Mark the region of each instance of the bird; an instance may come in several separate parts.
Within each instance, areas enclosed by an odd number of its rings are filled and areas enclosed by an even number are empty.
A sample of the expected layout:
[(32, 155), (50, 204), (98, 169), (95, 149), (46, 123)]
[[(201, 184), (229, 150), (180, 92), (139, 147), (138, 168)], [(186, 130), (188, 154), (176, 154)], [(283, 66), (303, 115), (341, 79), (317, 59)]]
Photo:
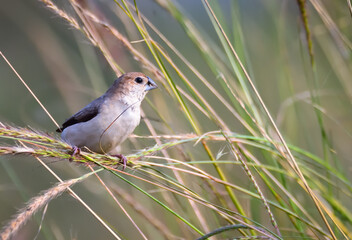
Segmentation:
[(120, 158), (124, 163), (124, 168), (127, 160), (123, 155), (119, 153), (119, 146), (134, 130), (140, 124), (140, 105), (148, 91), (152, 90), (158, 87), (156, 83), (150, 78), (144, 74), (139, 72), (129, 72), (120, 76), (104, 94), (93, 101), (65, 121), (56, 131), (61, 133), (61, 138), (66, 142), (73, 147), (74, 152), (73, 155), (79, 151), (83, 147), (97, 153), (104, 154), (114, 155)]

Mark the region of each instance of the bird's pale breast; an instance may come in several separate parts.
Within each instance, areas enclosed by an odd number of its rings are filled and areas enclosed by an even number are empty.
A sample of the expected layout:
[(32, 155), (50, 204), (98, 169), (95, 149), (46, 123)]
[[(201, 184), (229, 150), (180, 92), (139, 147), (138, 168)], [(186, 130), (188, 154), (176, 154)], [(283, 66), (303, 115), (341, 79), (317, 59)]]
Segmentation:
[(140, 112), (139, 105), (131, 107), (126, 110), (127, 106), (122, 104), (116, 103), (106, 103), (101, 112), (95, 117), (89, 121), (75, 124), (65, 129), (62, 134), (62, 138), (71, 145), (79, 147), (86, 147), (94, 152), (103, 153), (108, 153), (112, 151), (128, 137), (134, 130), (140, 121)]

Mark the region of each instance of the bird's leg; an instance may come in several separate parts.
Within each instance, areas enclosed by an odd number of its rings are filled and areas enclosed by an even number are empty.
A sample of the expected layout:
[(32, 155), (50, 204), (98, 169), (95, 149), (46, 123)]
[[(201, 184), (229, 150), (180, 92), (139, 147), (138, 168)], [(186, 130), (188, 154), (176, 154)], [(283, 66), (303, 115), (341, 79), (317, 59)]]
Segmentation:
[(119, 158), (121, 163), (123, 164), (123, 169), (122, 170), (124, 171), (127, 165), (127, 158), (122, 154), (115, 154), (112, 156), (118, 157)]
[(70, 156), (69, 161), (72, 162), (73, 161), (73, 157), (78, 154), (80, 154), (80, 150), (81, 152), (80, 148), (76, 147), (78, 146), (73, 146), (72, 151), (71, 158)]

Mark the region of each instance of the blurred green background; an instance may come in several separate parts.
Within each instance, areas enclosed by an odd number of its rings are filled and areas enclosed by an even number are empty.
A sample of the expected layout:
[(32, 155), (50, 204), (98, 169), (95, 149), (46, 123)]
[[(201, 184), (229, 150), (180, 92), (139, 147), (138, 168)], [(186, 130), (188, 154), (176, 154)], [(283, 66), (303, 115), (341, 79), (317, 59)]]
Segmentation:
[[(310, 30), (313, 38), (315, 73), (311, 68), (302, 21), (296, 1), (268, 0), (264, 1), (246, 0), (238, 1), (220, 0), (216, 6), (227, 34), (238, 51), (270, 112), (288, 142), (323, 157), (322, 139), (314, 108), (322, 112), (325, 130), (332, 148), (328, 149), (330, 158), (336, 161), (336, 166), (351, 180), (352, 85), (351, 76), (351, 18), (346, 1), (321, 1), (337, 30), (328, 23), (311, 3), (307, 3)], [(60, 123), (106, 90), (116, 77), (104, 57), (83, 35), (38, 1), (3, 0), (0, 9), (0, 50), (7, 58), (56, 120)], [(21, 156), (0, 156), (0, 222), (5, 223), (27, 200), (53, 185), (56, 181), (34, 158)], [(24, 127), (28, 126), (52, 134), (56, 127), (4, 61), (0, 58), (0, 121)], [(67, 193), (50, 203), (45, 219), (43, 233), (39, 234), (38, 239), (111, 239), (109, 233), (80, 205)], [(184, 30), (167, 10), (153, 0), (136, 1), (139, 9), (207, 79), (217, 89), (226, 97), (218, 76), (208, 67), (202, 54), (194, 45)], [(141, 238), (115, 205), (102, 203), (108, 202), (106, 194), (96, 180), (88, 180), (74, 187), (81, 197), (106, 219), (116, 226), (124, 226), (122, 234), (131, 239)], [(201, 1), (173, 1), (203, 35), (205, 41), (214, 52), (218, 52), (225, 70), (231, 70), (217, 35)], [(186, 134), (193, 131), (184, 119), (176, 119), (179, 113), (177, 104), (168, 96), (165, 88), (160, 84), (160, 89), (149, 94), (148, 99), (161, 109), (165, 108), (165, 117), (175, 134)], [(142, 39), (127, 21), (113, 1), (101, 0), (94, 3), (104, 17), (132, 42)], [(145, 71), (119, 42), (111, 40), (110, 45), (116, 61), (126, 71)], [(202, 84), (194, 80), (194, 85), (202, 92), (222, 115), (224, 121), (230, 125), (232, 131), (244, 134), (248, 133), (217, 101)], [(64, 179), (80, 176), (86, 170), (83, 166), (47, 159), (47, 163)], [(145, 101), (143, 105), (147, 116), (161, 133), (168, 133), (167, 128)], [(36, 234), (40, 213), (37, 219), (29, 222), (15, 239), (29, 239)], [(309, 93), (311, 89), (320, 98), (320, 106), (313, 106)], [(123, 153), (135, 152), (135, 145), (128, 141), (123, 146)], [(204, 119), (203, 132), (217, 130), (216, 126)], [(144, 122), (134, 132), (139, 135), (149, 135)], [(59, 6), (69, 13), (73, 12), (68, 2), (57, 2)], [(136, 145), (142, 148), (153, 145), (152, 141), (142, 140)], [(218, 152), (227, 144), (213, 144), (212, 150)], [(346, 208), (352, 209), (351, 199), (341, 199)], [(206, 155), (202, 152), (193, 152), (201, 160), (206, 160)], [(176, 74), (172, 73), (173, 81), (182, 84)], [(201, 123), (204, 116), (193, 109)], [(189, 70), (184, 71), (190, 79), (194, 78)], [(168, 48), (153, 34), (162, 47)], [(153, 233), (154, 240), (162, 236)], [(105, 172), (104, 176), (109, 182), (109, 174)], [(192, 145), (186, 145), (187, 150), (192, 149)], [(133, 43), (137, 48), (142, 43)], [(126, 188), (125, 183), (116, 183)], [(135, 192), (136, 197), (144, 198)], [(182, 66), (181, 60), (175, 61)]]

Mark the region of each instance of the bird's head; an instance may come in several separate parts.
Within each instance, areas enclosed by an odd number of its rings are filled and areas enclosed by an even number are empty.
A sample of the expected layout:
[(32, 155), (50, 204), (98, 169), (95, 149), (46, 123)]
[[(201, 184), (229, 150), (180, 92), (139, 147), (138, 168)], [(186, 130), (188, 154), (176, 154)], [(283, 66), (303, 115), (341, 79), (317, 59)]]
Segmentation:
[(138, 72), (130, 72), (120, 76), (114, 83), (108, 91), (115, 95), (119, 98), (126, 98), (127, 102), (142, 101), (148, 91), (157, 88), (157, 84), (153, 80), (142, 73)]

